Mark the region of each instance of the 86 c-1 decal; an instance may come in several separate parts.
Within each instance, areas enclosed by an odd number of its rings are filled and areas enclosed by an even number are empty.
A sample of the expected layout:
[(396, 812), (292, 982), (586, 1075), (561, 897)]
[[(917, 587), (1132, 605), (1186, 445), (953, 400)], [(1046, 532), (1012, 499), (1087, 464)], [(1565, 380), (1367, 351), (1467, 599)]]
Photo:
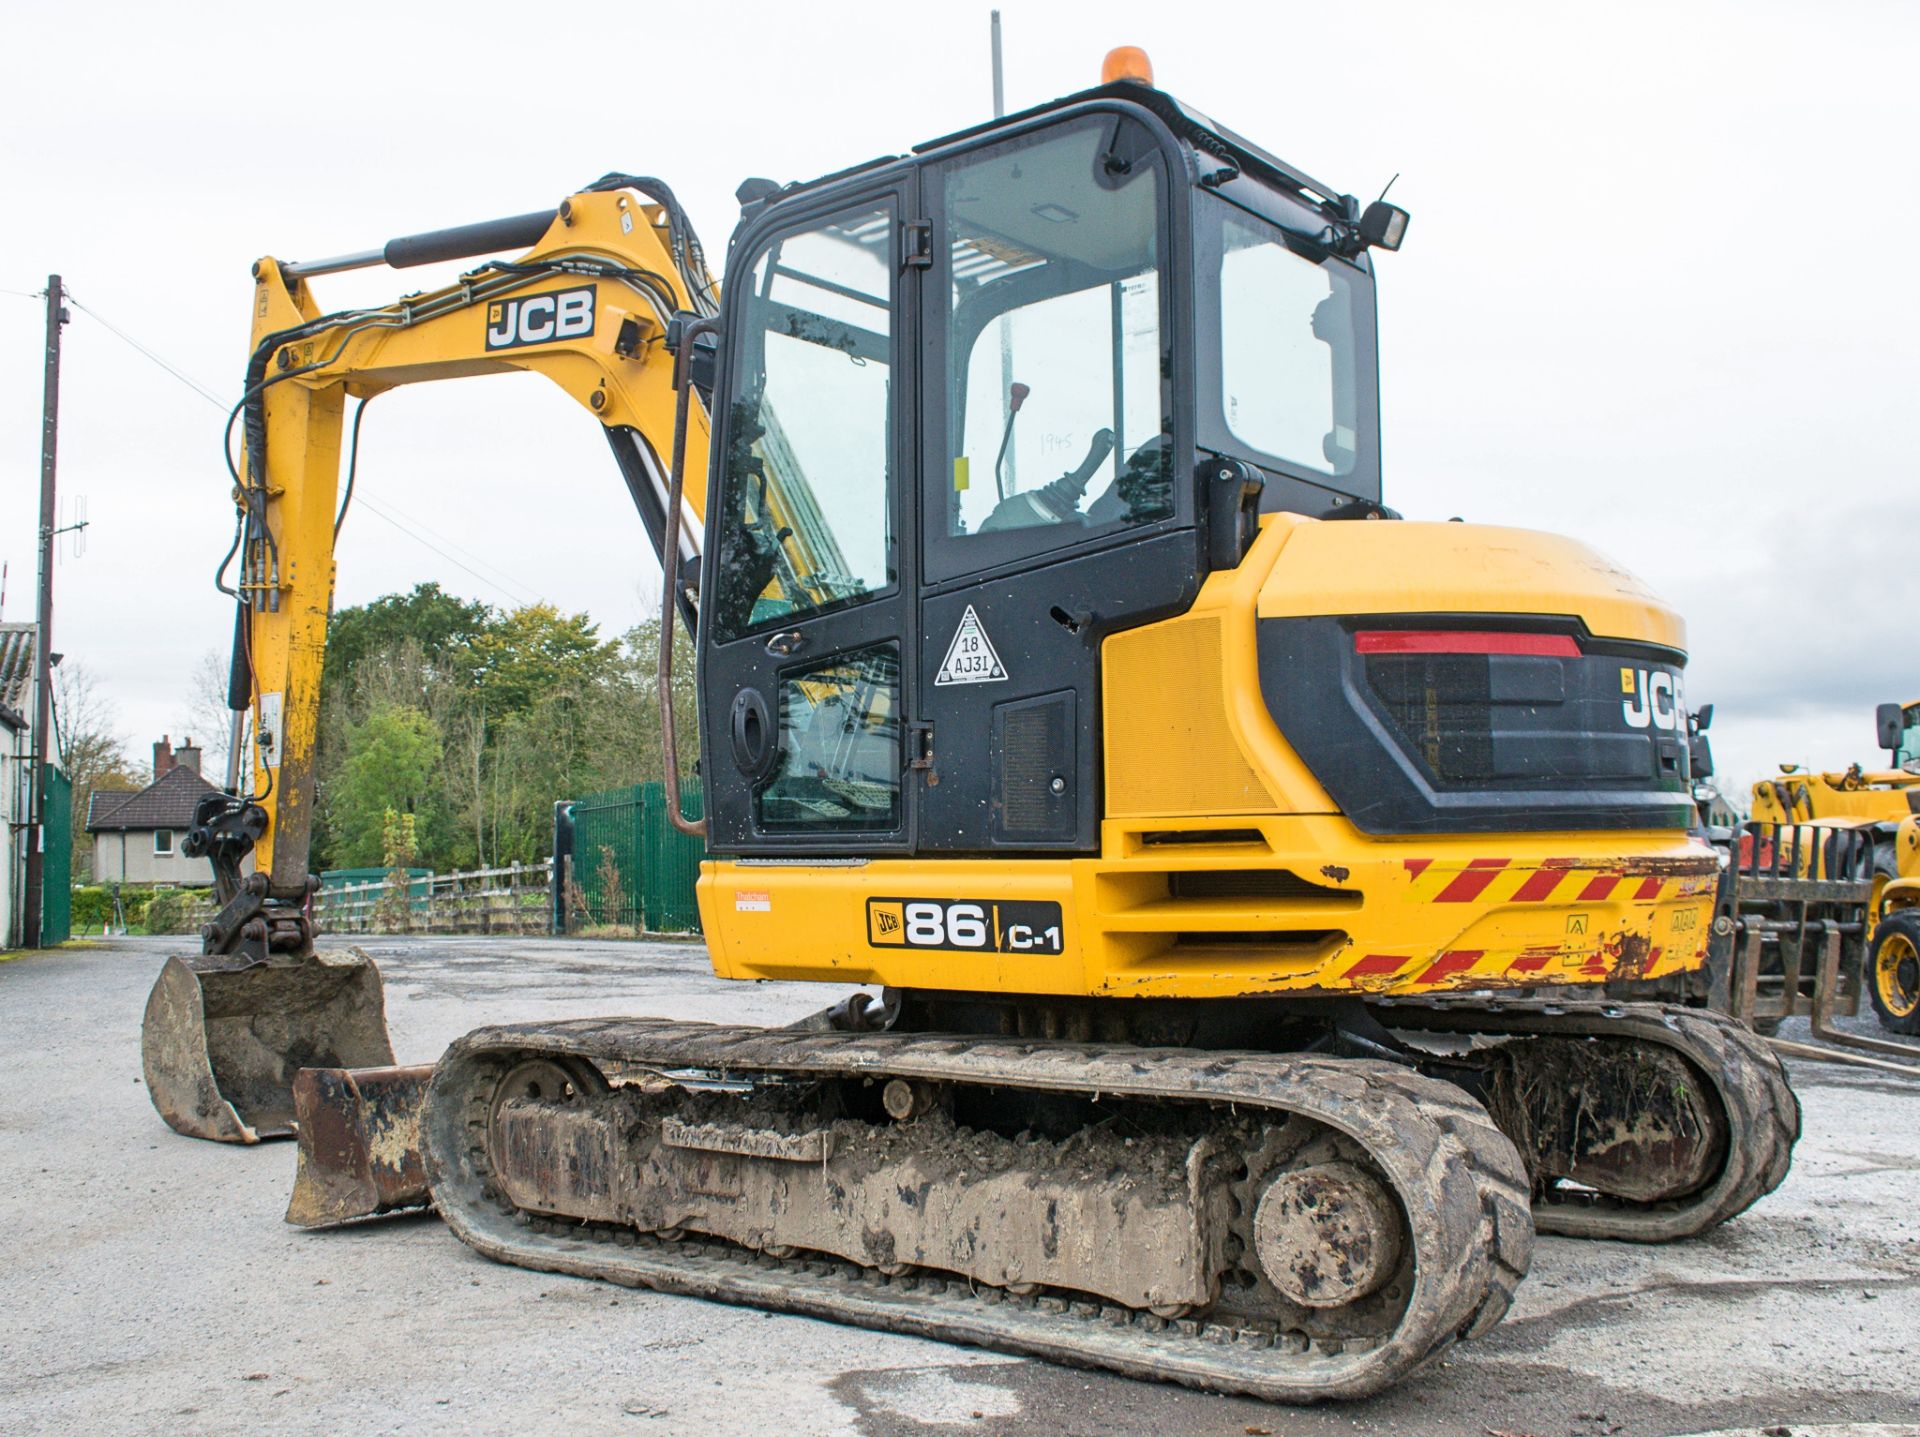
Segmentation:
[(873, 898), (867, 901), (868, 934), (871, 946), (1011, 953), (1034, 952), (1059, 955), (1063, 950), (1062, 908), (1057, 902)]

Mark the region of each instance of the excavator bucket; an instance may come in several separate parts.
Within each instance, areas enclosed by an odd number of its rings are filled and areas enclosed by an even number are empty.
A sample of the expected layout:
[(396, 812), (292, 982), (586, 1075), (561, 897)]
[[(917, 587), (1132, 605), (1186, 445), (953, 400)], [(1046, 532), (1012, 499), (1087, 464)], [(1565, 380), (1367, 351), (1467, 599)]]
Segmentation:
[(325, 1228), (368, 1217), (428, 1207), (430, 1198), (422, 1151), (420, 1120), (433, 1065), (360, 1069), (310, 1068), (299, 1071), (292, 1089), (298, 1136), (298, 1170), (285, 1221), (305, 1228)]
[(250, 1145), (264, 1138), (289, 1136), (295, 1131), (294, 1076), (303, 1068), (371, 1068), (392, 1065), (393, 1055), (384, 1017), (382, 981), (372, 960), (358, 950), (263, 962), (234, 954), (169, 958), (150, 996), (143, 1025), (143, 1071), (150, 1095), (161, 1116), (182, 1135)]

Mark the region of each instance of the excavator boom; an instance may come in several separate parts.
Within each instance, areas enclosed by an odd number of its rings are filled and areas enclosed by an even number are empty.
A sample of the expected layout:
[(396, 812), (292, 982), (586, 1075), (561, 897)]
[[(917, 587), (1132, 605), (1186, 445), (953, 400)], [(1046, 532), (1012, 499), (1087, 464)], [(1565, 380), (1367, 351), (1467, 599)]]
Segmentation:
[[(376, 251), (302, 264), (263, 259), (254, 264), (253, 340), (243, 396), (233, 415), (243, 441), (235, 472), (236, 530), (228, 565), (237, 609), (229, 702), (253, 741), (243, 759), (237, 742), (229, 794), (204, 800), (184, 849), (212, 861), (221, 909), (206, 931), (202, 954), (171, 958), (148, 1006), (142, 1042), (149, 1090), (166, 1121), (188, 1135), (247, 1143), (296, 1131), (294, 1077), (302, 1068), (359, 1069), (392, 1064), (378, 974), (362, 954), (315, 955), (309, 909), (311, 832), (320, 687), (335, 571), (334, 546), (352, 494), (341, 495), (340, 468), (345, 408), (405, 384), (517, 371), (545, 374), (600, 422), (656, 548), (676, 526), (689, 561), (697, 560), (704, 486), (686, 490), (692, 523), (669, 526), (669, 465), (660, 440), (678, 429), (686, 472), (704, 474), (709, 422), (698, 399), (676, 405), (674, 353), (681, 332), (715, 311), (718, 290), (673, 193), (653, 179), (612, 174), (549, 211), (394, 240)], [(528, 246), (515, 260), (487, 260), (452, 283), (383, 307), (323, 313), (308, 279), (377, 263), (400, 267), (479, 256), (505, 246)]]

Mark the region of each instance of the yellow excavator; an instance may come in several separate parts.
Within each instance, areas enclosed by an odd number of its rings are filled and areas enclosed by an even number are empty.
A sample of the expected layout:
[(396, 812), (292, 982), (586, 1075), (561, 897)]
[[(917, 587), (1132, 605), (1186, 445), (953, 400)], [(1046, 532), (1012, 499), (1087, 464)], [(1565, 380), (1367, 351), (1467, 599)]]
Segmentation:
[[(1155, 87), (1138, 51), (1118, 50), (1097, 88), (805, 184), (744, 183), (723, 298), (669, 189), (617, 173), (539, 213), (413, 237), (333, 261), (258, 261), (236, 490), (234, 700), (258, 735), (245, 776), (195, 826), (225, 900), (199, 955), (170, 959), (147, 1015), (148, 1078), (161, 1113), (182, 1132), (248, 1142), (289, 1127), (295, 1072), (391, 1062), (372, 965), (316, 951), (306, 905), (315, 736), (347, 404), (410, 383), (520, 370), (552, 378), (601, 424), (667, 575), (661, 673), (668, 792), (679, 793), (686, 715), (672, 712), (671, 630), (691, 623), (698, 650), (697, 778), (704, 798), (700, 915), (718, 976), (877, 986), (780, 1031), (634, 1018), (485, 1027), (458, 1041), (431, 1070), (420, 1153), (435, 1205), (460, 1239), (498, 1260), (1291, 1402), (1374, 1393), (1504, 1314), (1540, 1231), (1654, 1243), (1699, 1233), (1751, 1206), (1786, 1174), (1800, 1114), (1777, 1058), (1742, 1027), (1703, 1011), (1601, 995), (1702, 965), (1719, 868), (1690, 825), (1682, 620), (1623, 569), (1574, 540), (1514, 529), (1405, 521), (1381, 505), (1374, 256), (1400, 247), (1406, 212), (1328, 187)], [(313, 284), (335, 269), (475, 258), (457, 282), (379, 308), (326, 311)]]

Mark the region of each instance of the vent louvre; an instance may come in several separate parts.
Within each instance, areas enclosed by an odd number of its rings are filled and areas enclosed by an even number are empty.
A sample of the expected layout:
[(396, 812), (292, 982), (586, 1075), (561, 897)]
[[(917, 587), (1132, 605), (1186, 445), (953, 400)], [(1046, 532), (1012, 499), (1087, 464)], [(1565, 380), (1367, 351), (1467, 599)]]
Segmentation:
[(1267, 898), (1296, 902), (1322, 900), (1345, 904), (1355, 897), (1350, 891), (1311, 882), (1285, 869), (1271, 868), (1248, 869), (1177, 871), (1169, 874), (1169, 894), (1176, 899)]
[[(992, 740), (992, 836), (996, 842), (1018, 845), (1072, 843), (1076, 832), (1076, 731), (1074, 693), (1070, 690), (994, 706)], [(1054, 788), (1055, 779), (1063, 784), (1057, 793)]]
[(1139, 840), (1143, 846), (1151, 847), (1241, 845), (1265, 845), (1264, 835), (1259, 829), (1183, 829), (1147, 831), (1141, 834)]

